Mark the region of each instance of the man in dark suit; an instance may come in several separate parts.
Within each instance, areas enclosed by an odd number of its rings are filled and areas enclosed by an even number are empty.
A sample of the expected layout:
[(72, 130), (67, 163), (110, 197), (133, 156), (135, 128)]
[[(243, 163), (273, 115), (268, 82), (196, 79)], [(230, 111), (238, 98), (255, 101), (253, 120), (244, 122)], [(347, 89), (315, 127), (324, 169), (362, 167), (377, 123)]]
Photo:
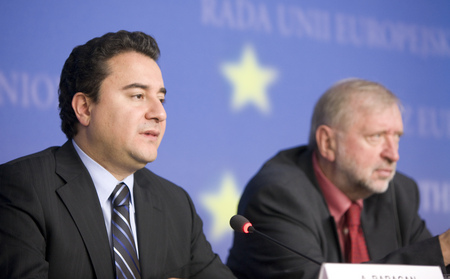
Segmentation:
[[(235, 278), (229, 270), (213, 252), (202, 231), (202, 223), (189, 196), (183, 189), (156, 175), (144, 167), (155, 159), (166, 125), (166, 113), (163, 105), (166, 93), (160, 69), (157, 63), (159, 49), (155, 40), (142, 32), (119, 31), (95, 38), (84, 44), (73, 49), (62, 70), (59, 93), (61, 126), (69, 141), (60, 147), (52, 147), (38, 153), (14, 160), (0, 166), (0, 278), (125, 278), (219, 278)], [(121, 204), (111, 203), (119, 199)]]
[[(433, 238), (418, 214), (419, 204), (419, 192), (416, 183), (411, 179), (396, 171), (396, 163), (399, 159), (398, 148), (403, 129), (399, 100), (387, 89), (378, 83), (359, 79), (348, 79), (335, 84), (321, 97), (315, 107), (311, 123), (309, 145), (283, 150), (264, 164), (247, 185), (239, 203), (238, 213), (248, 218), (255, 228), (318, 262), (368, 262), (425, 265), (440, 265), (443, 271), (450, 262), (449, 249), (449, 231)], [(316, 279), (319, 273), (319, 265), (272, 243), (256, 235), (236, 233), (227, 264), (238, 278), (281, 278)], [(355, 210), (361, 215), (352, 215)], [(349, 220), (356, 220), (356, 225)]]

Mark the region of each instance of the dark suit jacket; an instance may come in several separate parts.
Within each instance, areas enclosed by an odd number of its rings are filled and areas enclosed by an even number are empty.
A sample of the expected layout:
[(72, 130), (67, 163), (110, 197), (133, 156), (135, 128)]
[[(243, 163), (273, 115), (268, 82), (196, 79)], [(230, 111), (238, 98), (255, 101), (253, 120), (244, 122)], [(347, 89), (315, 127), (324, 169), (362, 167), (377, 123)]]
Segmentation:
[[(299, 252), (320, 262), (344, 262), (341, 252), (334, 218), (330, 215), (327, 205), (316, 180), (312, 165), (312, 152), (304, 146), (283, 151), (268, 161), (248, 184), (241, 198), (238, 209), (238, 213), (248, 218), (256, 229), (278, 240)], [(444, 265), (438, 239), (432, 238), (423, 221), (418, 215), (419, 201), (418, 187), (414, 181), (397, 172), (386, 193), (373, 195), (365, 200), (362, 216), (362, 225), (371, 259), (377, 262), (386, 263), (428, 265)], [(320, 266), (305, 259), (254, 234), (235, 233), (234, 240), (227, 263), (238, 278), (280, 278), (315, 279), (318, 275)]]
[[(100, 204), (91, 178), (70, 141), (61, 147), (53, 147), (38, 153), (14, 160), (0, 166), (0, 278), (113, 278), (113, 259)], [(213, 252), (202, 231), (202, 223), (189, 196), (184, 190), (144, 168), (135, 173), (134, 195), (136, 208), (136, 222), (142, 278), (188, 277), (193, 278), (234, 278), (228, 269)]]

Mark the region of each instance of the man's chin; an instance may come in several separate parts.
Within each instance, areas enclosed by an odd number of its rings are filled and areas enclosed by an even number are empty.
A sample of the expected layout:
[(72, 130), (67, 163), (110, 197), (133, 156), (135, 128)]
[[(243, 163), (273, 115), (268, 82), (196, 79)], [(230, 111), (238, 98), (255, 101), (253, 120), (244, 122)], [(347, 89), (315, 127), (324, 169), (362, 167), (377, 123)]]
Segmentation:
[(389, 181), (387, 182), (380, 182), (375, 185), (372, 185), (368, 187), (374, 194), (381, 194), (387, 191), (387, 190), (389, 186)]
[(152, 157), (148, 157), (142, 158), (142, 157), (138, 159), (135, 158), (135, 164), (134, 169), (135, 167), (136, 171), (145, 167), (146, 167), (147, 164), (153, 162), (156, 158), (156, 156)]
[(157, 150), (153, 150), (155, 149), (151, 150), (147, 150), (138, 152), (133, 152), (131, 155), (135, 161), (140, 162), (138, 163), (146, 164), (155, 161), (157, 157)]

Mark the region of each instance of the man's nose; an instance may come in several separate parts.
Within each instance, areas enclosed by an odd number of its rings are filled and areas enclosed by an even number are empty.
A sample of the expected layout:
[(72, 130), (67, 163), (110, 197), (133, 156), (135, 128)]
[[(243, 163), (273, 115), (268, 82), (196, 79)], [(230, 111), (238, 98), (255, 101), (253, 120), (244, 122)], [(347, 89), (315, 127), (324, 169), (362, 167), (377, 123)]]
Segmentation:
[(157, 120), (157, 122), (165, 121), (167, 117), (167, 115), (164, 107), (161, 101), (157, 98), (153, 98), (149, 101), (148, 108), (148, 109), (145, 116), (147, 119), (153, 119)]
[(399, 144), (398, 137), (390, 135), (386, 135), (386, 138), (384, 146), (382, 153), (382, 157), (387, 159), (392, 162), (397, 162), (399, 159)]

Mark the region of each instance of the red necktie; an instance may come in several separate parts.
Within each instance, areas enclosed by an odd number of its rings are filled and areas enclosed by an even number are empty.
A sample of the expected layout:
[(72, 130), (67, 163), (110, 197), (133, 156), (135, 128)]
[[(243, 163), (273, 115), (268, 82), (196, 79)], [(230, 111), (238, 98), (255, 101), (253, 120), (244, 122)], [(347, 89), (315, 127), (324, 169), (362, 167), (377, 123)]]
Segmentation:
[(364, 236), (361, 226), (360, 220), (361, 212), (361, 207), (356, 203), (352, 203), (346, 214), (346, 220), (348, 228), (348, 237), (346, 249), (346, 261), (350, 263), (359, 263), (369, 261), (369, 258)]

